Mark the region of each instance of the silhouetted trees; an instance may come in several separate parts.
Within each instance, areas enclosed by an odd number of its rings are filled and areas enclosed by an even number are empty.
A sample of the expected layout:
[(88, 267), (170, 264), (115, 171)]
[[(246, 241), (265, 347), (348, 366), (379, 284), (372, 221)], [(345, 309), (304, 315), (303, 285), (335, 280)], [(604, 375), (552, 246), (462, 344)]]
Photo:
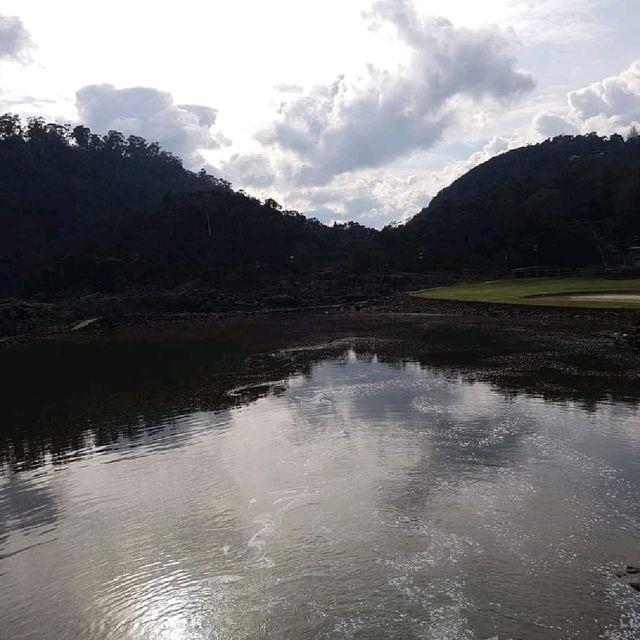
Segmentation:
[[(89, 249), (86, 243), (105, 232), (113, 236), (114, 230), (143, 208), (158, 206), (167, 192), (194, 192), (212, 189), (230, 190), (229, 184), (204, 172), (196, 173), (184, 169), (178, 158), (137, 136), (125, 137), (113, 130), (102, 136), (94, 134), (86, 127), (46, 123), (41, 117), (30, 118), (24, 125), (16, 114), (0, 115), (0, 223), (2, 230), (0, 241), (0, 291), (38, 290), (33, 283), (43, 279), (54, 280), (53, 271), (60, 273), (58, 264), (62, 256)], [(103, 260), (111, 257), (94, 255), (92, 259)], [(57, 277), (59, 283), (65, 278)]]
[(0, 118), (0, 222), (4, 231), (0, 244), (0, 291), (7, 293), (52, 293), (74, 289), (108, 291), (149, 282), (169, 286), (194, 279), (217, 286), (226, 280), (250, 281), (280, 273), (295, 273), (324, 268), (351, 270), (361, 268), (364, 262), (357, 257), (361, 248), (374, 242), (376, 233), (356, 224), (328, 227), (295, 211), (287, 211), (271, 197), (263, 201), (231, 189), (230, 183), (201, 171), (196, 173), (184, 169), (179, 158), (138, 136), (125, 137), (115, 130), (99, 137), (84, 126), (68, 127), (31, 117), (24, 126), (18, 117), (8, 114)]
[(573, 267), (618, 265), (623, 262), (628, 246), (640, 242), (640, 138), (630, 135), (626, 142), (619, 134), (606, 138), (590, 134), (584, 136), (560, 136), (544, 142), (507, 152), (473, 169), (440, 192), (427, 207), (405, 225), (397, 229), (386, 229), (384, 233), (402, 247), (402, 264), (425, 265), (430, 269), (455, 270), (470, 268), (480, 271), (497, 271), (536, 264)]
[(330, 272), (347, 283), (351, 274), (472, 270), (477, 275), (507, 273), (510, 268), (538, 264), (560, 266), (610, 265), (622, 262), (627, 246), (640, 243), (640, 137), (631, 133), (626, 141), (620, 136), (560, 136), (546, 142), (511, 151), (478, 166), (439, 193), (425, 209), (404, 225), (392, 225), (379, 232), (354, 222), (329, 226), (284, 208), (271, 197), (262, 202), (203, 170), (197, 173), (184, 169), (179, 158), (138, 136), (111, 131), (101, 136), (80, 125), (71, 127), (30, 117), (25, 124), (16, 115), (0, 115), (0, 293), (17, 295), (74, 291), (113, 291), (140, 286), (165, 287), (196, 281), (210, 287), (260, 289), (279, 278)]

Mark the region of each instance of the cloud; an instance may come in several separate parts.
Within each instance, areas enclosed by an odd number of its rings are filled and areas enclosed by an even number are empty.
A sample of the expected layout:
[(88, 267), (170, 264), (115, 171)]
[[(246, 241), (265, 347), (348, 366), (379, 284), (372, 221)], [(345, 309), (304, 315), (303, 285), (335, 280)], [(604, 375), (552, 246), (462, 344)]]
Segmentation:
[(571, 122), (565, 117), (559, 115), (546, 113), (542, 113), (535, 116), (532, 123), (535, 134), (545, 138), (552, 138), (561, 135), (574, 135), (578, 133), (578, 128), (575, 124)]
[(175, 104), (171, 94), (147, 87), (138, 87), (118, 89), (109, 84), (85, 86), (76, 92), (76, 105), (81, 121), (94, 130), (103, 133), (112, 129), (120, 131), (127, 135), (139, 135), (151, 141), (157, 141), (166, 149), (182, 157), (188, 167), (202, 166), (204, 160), (199, 151), (207, 149), (218, 149), (231, 143), (221, 133), (211, 131), (217, 120), (217, 110), (201, 105)]
[(302, 86), (297, 84), (289, 84), (284, 83), (280, 84), (274, 85), (274, 89), (278, 92), (283, 93), (302, 94), (304, 90)]
[(52, 98), (36, 97), (38, 96), (24, 95), (16, 95), (9, 97), (3, 98), (3, 104), (10, 106), (20, 106), (29, 105), (29, 107), (42, 108), (46, 108), (57, 104), (57, 100)]
[(591, 128), (602, 133), (610, 133), (640, 121), (640, 61), (636, 61), (618, 75), (611, 76), (568, 94), (568, 100), (571, 110), (568, 116), (581, 124), (583, 130)]
[(5, 60), (10, 60), (25, 63), (30, 61), (30, 51), (35, 47), (28, 32), (19, 18), (0, 15), (0, 61)]
[(235, 154), (227, 161), (222, 164), (222, 174), (234, 184), (237, 180), (244, 186), (248, 185), (257, 188), (264, 188), (272, 186), (276, 179), (275, 171), (273, 166), (269, 159), (262, 153), (247, 153), (243, 154)]
[(605, 37), (608, 30), (600, 14), (604, 10), (610, 13), (616, 0), (512, 0), (510, 4), (510, 22), (521, 37), (529, 43), (559, 45), (565, 46), (572, 43), (580, 43)]
[(493, 137), (466, 159), (448, 163), (439, 171), (420, 171), (417, 175), (397, 176), (384, 169), (377, 169), (339, 176), (328, 186), (318, 186), (295, 189), (282, 197), (285, 203), (295, 202), (296, 207), (326, 222), (356, 219), (369, 226), (381, 227), (393, 220), (402, 222), (407, 220), (427, 206), (436, 193), (473, 168), (496, 156), (522, 144), (522, 140)]
[(515, 133), (508, 138), (496, 137), (466, 159), (448, 164), (440, 171), (423, 178), (425, 184), (435, 193), (439, 190), (476, 166), (503, 152), (523, 145), (530, 142), (562, 135), (574, 135), (595, 131), (603, 136), (618, 133), (626, 134), (633, 123), (640, 127), (640, 61), (636, 61), (620, 73), (567, 93), (567, 108), (557, 113), (543, 112), (534, 116), (528, 132)]
[[(381, 0), (374, 4), (366, 19), (372, 30), (391, 30), (409, 54), (404, 63), (392, 69), (384, 69), (368, 64), (359, 77), (340, 75), (332, 84), (315, 86), (307, 94), (294, 96), (281, 105), (277, 118), (255, 135), (259, 148), (252, 153), (236, 154), (222, 165), (223, 173), (235, 184), (256, 190), (263, 195), (272, 194), (287, 205), (324, 220), (357, 219), (376, 227), (393, 219), (405, 219), (429, 204), (434, 185), (443, 186), (433, 171), (420, 171), (418, 176), (401, 175), (407, 172), (384, 169), (397, 160), (411, 157), (434, 146), (449, 126), (481, 105), (499, 108), (532, 89), (534, 84), (530, 75), (517, 69), (510, 51), (514, 34), (494, 27), (478, 29), (457, 28), (443, 18), (421, 18), (410, 0)], [(506, 148), (495, 138), (480, 152), (467, 161), (469, 168)], [(448, 168), (449, 176), (464, 168), (454, 163)]]
[(405, 219), (416, 213), (429, 203), (431, 195), (423, 179), (415, 176), (399, 176), (382, 169), (374, 169), (338, 176), (330, 185), (321, 186), (294, 187), (277, 195), (288, 206), (299, 210), (326, 223), (337, 221), (357, 220), (369, 226), (380, 227), (392, 220)]
[(361, 77), (352, 81), (341, 75), (329, 86), (317, 86), (308, 94), (285, 103), (281, 108), (278, 119), (258, 133), (257, 138), (272, 153), (277, 150), (285, 154), (275, 169), (288, 174), (297, 185), (327, 184), (336, 177), (347, 172), (379, 167), (413, 152), (430, 148), (438, 141), (449, 124), (455, 119), (456, 109), (464, 100), (509, 100), (533, 88), (533, 81), (529, 75), (516, 69), (514, 60), (509, 53), (511, 35), (496, 28), (474, 30), (455, 27), (443, 18), (420, 18), (410, 0), (379, 0), (366, 17), (372, 28), (392, 27), (409, 52), (409, 62), (392, 71), (368, 65)]
[(567, 98), (568, 108), (561, 114), (539, 113), (532, 121), (533, 136), (546, 138), (564, 134), (588, 133), (594, 131), (602, 135), (610, 135), (614, 133), (626, 133), (632, 125), (640, 123), (640, 61), (635, 61), (629, 67), (618, 74), (603, 79), (568, 93)]
[(217, 110), (210, 107), (199, 105), (184, 104), (182, 105), (177, 105), (178, 109), (185, 111), (194, 115), (198, 118), (200, 126), (210, 128), (215, 125), (217, 118)]

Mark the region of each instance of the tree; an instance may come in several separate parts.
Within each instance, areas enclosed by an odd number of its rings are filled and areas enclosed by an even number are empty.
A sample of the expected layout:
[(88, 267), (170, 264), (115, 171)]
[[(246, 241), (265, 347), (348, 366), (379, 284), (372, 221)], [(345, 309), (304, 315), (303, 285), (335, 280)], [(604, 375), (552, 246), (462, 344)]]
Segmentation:
[(125, 139), (122, 133), (112, 130), (111, 129), (103, 139), (103, 145), (104, 149), (111, 151), (119, 155), (123, 155), (126, 147), (125, 143)]
[(127, 138), (126, 149), (126, 154), (130, 157), (145, 157), (147, 154), (147, 144), (145, 139), (139, 136), (131, 135)]
[(267, 198), (263, 203), (266, 208), (275, 210), (279, 211), (282, 210), (282, 206), (275, 200), (272, 198)]
[(83, 149), (87, 149), (90, 145), (91, 133), (90, 129), (83, 126), (79, 125), (74, 127), (71, 133), (71, 137), (78, 147)]
[(23, 134), (22, 125), (19, 116), (14, 114), (5, 114), (0, 116), (0, 140), (7, 140), (13, 138), (21, 138)]
[(42, 143), (46, 138), (45, 120), (41, 117), (31, 117), (27, 119), (27, 125), (26, 136), (29, 141), (33, 143)]
[(89, 145), (92, 151), (96, 151), (104, 148), (103, 138), (97, 134), (91, 134), (90, 136)]
[(66, 145), (69, 139), (70, 133), (70, 126), (66, 124), (52, 123), (45, 124), (45, 132), (51, 142), (54, 142), (59, 144)]

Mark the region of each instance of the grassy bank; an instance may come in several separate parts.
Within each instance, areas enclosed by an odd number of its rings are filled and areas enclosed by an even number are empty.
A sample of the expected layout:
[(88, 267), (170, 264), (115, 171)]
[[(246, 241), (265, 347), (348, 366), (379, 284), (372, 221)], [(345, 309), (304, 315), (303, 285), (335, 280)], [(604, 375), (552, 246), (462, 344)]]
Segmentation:
[[(640, 279), (572, 278), (533, 278), (477, 283), (435, 288), (417, 292), (413, 295), (423, 298), (437, 300), (477, 302), (542, 306), (615, 309), (640, 309)], [(605, 299), (587, 298), (593, 295), (622, 295), (637, 296), (637, 299)]]

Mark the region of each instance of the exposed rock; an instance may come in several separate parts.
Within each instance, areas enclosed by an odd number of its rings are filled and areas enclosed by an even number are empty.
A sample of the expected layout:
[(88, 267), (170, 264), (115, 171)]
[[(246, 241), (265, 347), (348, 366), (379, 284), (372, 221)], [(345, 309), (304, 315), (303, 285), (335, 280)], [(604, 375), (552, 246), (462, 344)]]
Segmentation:
[(71, 327), (71, 331), (79, 331), (87, 328), (93, 325), (98, 321), (98, 317), (93, 317), (95, 318), (90, 318), (80, 322)]

